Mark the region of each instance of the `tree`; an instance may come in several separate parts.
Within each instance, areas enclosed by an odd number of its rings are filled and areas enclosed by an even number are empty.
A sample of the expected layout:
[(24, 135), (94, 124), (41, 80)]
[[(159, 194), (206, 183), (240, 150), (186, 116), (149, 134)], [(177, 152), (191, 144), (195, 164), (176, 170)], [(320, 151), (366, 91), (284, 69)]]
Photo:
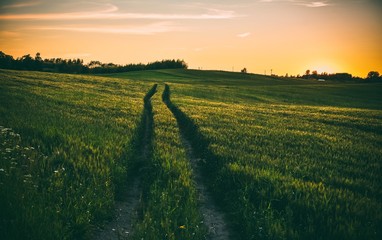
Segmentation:
[(13, 68), (14, 66), (14, 60), (12, 56), (8, 55), (7, 55), (1, 51), (0, 52), (0, 68)]
[(38, 51), (35, 56), (33, 70), (35, 70), (39, 71), (43, 70), (43, 59), (42, 59), (40, 54)]
[(310, 70), (309, 69), (307, 70), (306, 71), (305, 75), (309, 76), (310, 74)]
[(379, 72), (375, 71), (370, 71), (367, 76), (367, 79), (370, 80), (378, 80), (380, 76)]
[(34, 67), (34, 59), (29, 55), (31, 54), (29, 54), (22, 56), (23, 57), (17, 59), (17, 60), (20, 64), (21, 69), (28, 70), (32, 70)]
[(318, 78), (318, 74), (317, 70), (313, 70), (315, 71), (312, 71), (312, 76), (311, 74), (312, 78)]
[(40, 61), (38, 62), (43, 61), (41, 57), (41, 55), (38, 51), (35, 56), (35, 61)]
[(247, 73), (247, 69), (245, 68), (244, 67), (241, 71), (241, 73)]

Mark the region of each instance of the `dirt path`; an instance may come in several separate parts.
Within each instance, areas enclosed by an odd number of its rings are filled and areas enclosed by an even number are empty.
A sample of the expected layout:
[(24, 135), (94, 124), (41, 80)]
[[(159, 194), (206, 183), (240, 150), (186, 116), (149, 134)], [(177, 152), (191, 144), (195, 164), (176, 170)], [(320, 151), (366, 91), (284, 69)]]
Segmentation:
[(128, 239), (132, 232), (134, 222), (138, 219), (138, 208), (140, 204), (142, 190), (140, 174), (139, 173), (144, 166), (143, 162), (150, 157), (151, 151), (150, 151), (153, 127), (153, 121), (151, 101), (151, 97), (155, 94), (157, 85), (154, 85), (152, 89), (147, 93), (144, 99), (144, 106), (143, 119), (144, 131), (141, 147), (139, 146), (138, 156), (139, 166), (130, 186), (126, 188), (122, 194), (122, 200), (115, 202), (114, 217), (112, 221), (107, 224), (103, 229), (98, 229), (95, 234), (93, 240), (113, 240)]
[(104, 228), (99, 230), (94, 240), (110, 240), (127, 239), (131, 233), (132, 227), (134, 222), (137, 218), (137, 209), (139, 204), (140, 194), (140, 181), (138, 177), (134, 179), (133, 183), (129, 189), (123, 193), (123, 200), (115, 202), (115, 216), (113, 220), (107, 224)]
[(192, 166), (194, 175), (194, 179), (196, 183), (196, 187), (198, 191), (198, 199), (200, 203), (200, 209), (202, 213), (204, 220), (204, 224), (208, 227), (209, 239), (214, 240), (227, 240), (231, 239), (230, 231), (225, 220), (225, 216), (216, 206), (211, 196), (207, 190), (203, 182), (203, 179), (200, 167), (198, 166), (199, 158), (195, 157), (192, 147), (189, 141), (184, 137), (182, 132), (181, 136), (182, 141), (186, 149), (188, 157)]
[(204, 184), (202, 172), (198, 163), (201, 159), (197, 157), (192, 146), (191, 142), (187, 139), (187, 134), (182, 124), (179, 123), (182, 121), (177, 113), (182, 112), (171, 102), (170, 95), (170, 88), (166, 83), (165, 88), (162, 97), (163, 101), (173, 114), (177, 120), (180, 131), (182, 143), (184, 145), (193, 170), (194, 180), (196, 183), (196, 187), (199, 195), (198, 198), (200, 205), (200, 209), (203, 215), (204, 220), (204, 224), (207, 226), (209, 235), (207, 239), (214, 240), (226, 240), (235, 239), (225, 219), (224, 215), (217, 207), (211, 195), (208, 191)]

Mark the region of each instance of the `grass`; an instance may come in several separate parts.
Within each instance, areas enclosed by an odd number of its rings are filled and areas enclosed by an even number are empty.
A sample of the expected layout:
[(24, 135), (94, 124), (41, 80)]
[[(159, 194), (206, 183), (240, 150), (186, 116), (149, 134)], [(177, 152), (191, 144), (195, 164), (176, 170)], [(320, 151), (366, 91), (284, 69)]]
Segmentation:
[[(0, 71), (0, 105), (1, 126), (11, 127), (18, 134), (15, 139), (6, 131), (2, 138), (1, 151), (4, 155), (0, 164), (2, 170), (0, 206), (1, 217), (0, 232), (2, 239), (62, 239), (87, 238), (94, 225), (110, 217), (110, 213), (120, 188), (123, 184), (135, 160), (130, 157), (134, 149), (132, 144), (137, 136), (137, 129), (143, 108), (143, 96), (149, 88), (149, 84), (86, 76), (29, 72)], [(5, 146), (3, 142), (14, 142)], [(24, 153), (24, 149), (35, 148)], [(28, 176), (27, 182), (20, 181)]]
[[(367, 235), (369, 239), (376, 238), (381, 218), (381, 161), (381, 137), (379, 116), (378, 112), (367, 113), (360, 111), (326, 108), (307, 107), (263, 106), (245, 106), (241, 109), (236, 106), (225, 105), (204, 107), (187, 102), (182, 105), (178, 103), (183, 111), (194, 119), (202, 134), (210, 144), (208, 149), (218, 161), (215, 166), (217, 175), (211, 178), (216, 194), (223, 199), (228, 211), (237, 222), (244, 238), (248, 239), (261, 237), (269, 239), (286, 238), (334, 238), (358, 239)], [(359, 122), (370, 123), (370, 129), (366, 132), (355, 124), (350, 125), (348, 115), (357, 114)], [(320, 111), (328, 111), (332, 114), (316, 114)], [(334, 124), (327, 122), (330, 117)], [(371, 132), (374, 126), (375, 132)]]
[[(380, 84), (326, 82), (322, 84), (310, 80), (290, 79), (274, 79), (252, 75), (246, 76), (230, 73), (213, 73), (198, 71), (160, 71), (156, 76), (154, 72), (148, 73), (148, 81), (168, 82), (171, 88), (172, 101), (180, 111), (195, 147), (205, 159), (206, 179), (220, 204), (229, 215), (243, 239), (359, 239), (365, 237), (369, 239), (379, 239), (381, 235), (382, 209), (381, 205), (382, 195), (381, 183), (382, 135)], [(126, 73), (125, 78), (140, 80), (139, 72), (131, 76)]]
[[(161, 101), (161, 94), (157, 94), (152, 97), (153, 121), (153, 136), (152, 157), (145, 167), (145, 171), (142, 175), (146, 176), (144, 184), (145, 189), (142, 206), (142, 218), (136, 225), (134, 239), (203, 239), (206, 232), (202, 223), (202, 218), (198, 208), (197, 195), (195, 185), (192, 179), (192, 170), (181, 141), (179, 131), (176, 120), (170, 111)], [(158, 91), (164, 90), (161, 86)]]
[[(167, 70), (136, 72), (103, 76), (88, 76), (0, 70), (0, 129), (1, 133), (0, 194), (0, 239), (88, 239), (94, 227), (111, 217), (114, 200), (133, 174), (140, 168), (144, 180), (140, 219), (135, 223), (133, 239), (205, 239), (206, 233), (198, 207), (197, 195), (192, 170), (179, 134), (179, 128), (183, 128), (186, 136), (201, 160), (205, 183), (242, 239), (380, 239), (382, 235), (382, 149), (382, 112), (381, 83), (348, 83), (333, 81), (319, 82), (311, 80), (277, 78), (258, 75), (210, 71), (184, 70)], [(144, 162), (138, 162), (137, 152), (142, 148), (145, 122), (148, 117), (152, 120), (150, 153)], [(168, 83), (173, 115), (161, 99), (164, 83)], [(156, 82), (159, 86), (149, 106), (141, 100)]]

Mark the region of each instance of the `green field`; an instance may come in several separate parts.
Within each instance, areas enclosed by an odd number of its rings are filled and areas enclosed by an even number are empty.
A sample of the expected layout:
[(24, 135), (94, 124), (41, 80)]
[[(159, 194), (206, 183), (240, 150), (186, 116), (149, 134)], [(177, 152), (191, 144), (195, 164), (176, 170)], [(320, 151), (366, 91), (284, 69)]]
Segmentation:
[[(188, 139), (199, 162), (203, 180), (217, 206), (225, 215), (234, 239), (382, 239), (382, 83), (351, 83), (333, 81), (319, 82), (312, 80), (280, 78), (258, 75), (211, 71), (179, 70), (144, 71), (102, 76), (88, 76), (0, 70), (0, 155), (0, 239), (91, 239), (94, 229), (111, 219), (114, 202), (131, 183), (134, 175), (139, 174), (142, 180), (139, 215), (133, 227), (132, 239), (208, 239), (198, 198), (196, 171), (190, 163), (182, 138)], [(148, 148), (143, 161), (139, 155), (144, 144), (145, 126), (148, 116), (151, 123)], [(142, 100), (154, 84), (159, 85), (148, 107)], [(161, 100), (167, 83), (164, 96), (166, 104)]]

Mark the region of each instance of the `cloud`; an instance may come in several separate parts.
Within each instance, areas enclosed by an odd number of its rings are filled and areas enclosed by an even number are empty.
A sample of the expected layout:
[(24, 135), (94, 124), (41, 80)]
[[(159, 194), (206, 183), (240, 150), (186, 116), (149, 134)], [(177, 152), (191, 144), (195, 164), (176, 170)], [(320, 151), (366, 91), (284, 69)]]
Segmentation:
[(20, 33), (12, 31), (0, 31), (0, 36), (1, 36), (9, 38), (19, 37), (20, 35)]
[(26, 1), (28, 2), (13, 3), (15, 4), (4, 5), (2, 8), (6, 9), (13, 8), (18, 8), (29, 7), (39, 5), (42, 3), (39, 1)]
[(247, 32), (239, 34), (238, 33), (237, 37), (244, 38), (245, 38), (251, 35), (251, 33), (250, 32)]
[(259, 0), (259, 2), (268, 3), (282, 2), (286, 2), (293, 3), (293, 4), (307, 7), (312, 8), (322, 7), (326, 7), (332, 5), (326, 1), (318, 1), (300, 0)]
[(122, 34), (145, 35), (151, 35), (161, 33), (171, 32), (176, 31), (181, 31), (185, 29), (177, 27), (168, 22), (156, 22), (158, 23), (149, 24), (141, 26), (124, 26), (120, 27), (108, 26), (99, 26), (95, 27), (91, 26), (64, 26), (42, 27), (33, 27), (32, 30), (66, 31), (86, 33), (93, 33), (116, 34)]
[(302, 3), (298, 4), (300, 5), (313, 8), (321, 7), (325, 7), (331, 5), (325, 2), (308, 2), (306, 3)]
[(207, 13), (193, 14), (173, 14), (151, 13), (132, 13), (118, 12), (119, 8), (114, 5), (110, 4), (106, 4), (104, 9), (90, 12), (78, 12), (56, 13), (28, 14), (12, 14), (0, 15), (0, 20), (79, 20), (94, 19), (105, 20), (137, 19), (160, 20), (197, 20), (220, 19), (229, 19), (235, 17), (235, 13), (231, 11), (215, 9), (209, 9)]

